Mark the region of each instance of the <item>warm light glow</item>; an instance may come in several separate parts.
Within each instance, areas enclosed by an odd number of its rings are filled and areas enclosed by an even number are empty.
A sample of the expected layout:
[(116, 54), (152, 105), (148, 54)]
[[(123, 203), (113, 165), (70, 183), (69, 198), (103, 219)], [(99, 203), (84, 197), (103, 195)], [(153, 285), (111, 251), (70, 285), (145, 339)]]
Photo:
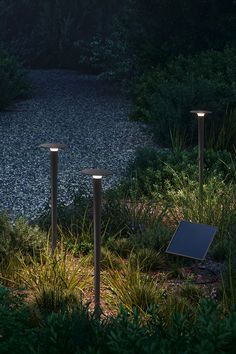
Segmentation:
[(204, 117), (205, 115), (205, 113), (200, 112), (196, 114), (198, 115), (196, 116), (200, 117)]
[(50, 148), (50, 151), (55, 152), (59, 151), (58, 150), (58, 148)]
[(96, 179), (102, 179), (102, 176), (97, 176), (93, 175), (93, 178)]

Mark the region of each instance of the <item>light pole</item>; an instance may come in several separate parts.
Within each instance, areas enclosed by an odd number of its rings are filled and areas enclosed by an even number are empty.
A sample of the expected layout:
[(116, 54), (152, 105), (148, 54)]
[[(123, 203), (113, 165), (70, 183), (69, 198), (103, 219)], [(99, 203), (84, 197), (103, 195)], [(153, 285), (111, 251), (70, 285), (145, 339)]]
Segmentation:
[(102, 186), (101, 182), (102, 178), (108, 176), (112, 174), (112, 172), (107, 170), (99, 169), (86, 169), (80, 172), (86, 175), (92, 176), (93, 182), (93, 208), (94, 230), (94, 284), (95, 306), (95, 312), (100, 313), (100, 269), (101, 247), (101, 204)]
[(56, 245), (57, 233), (57, 185), (58, 163), (58, 153), (59, 149), (65, 149), (66, 145), (62, 144), (52, 143), (48, 143), (40, 145), (41, 148), (46, 148), (50, 150), (51, 160), (51, 238), (52, 254), (54, 254), (55, 249)]
[(204, 179), (203, 175), (204, 165), (204, 121), (205, 115), (213, 113), (211, 111), (201, 110), (193, 110), (189, 112), (195, 114), (196, 114), (198, 119), (198, 155), (199, 175), (199, 195), (200, 201), (202, 204), (203, 192), (203, 183)]

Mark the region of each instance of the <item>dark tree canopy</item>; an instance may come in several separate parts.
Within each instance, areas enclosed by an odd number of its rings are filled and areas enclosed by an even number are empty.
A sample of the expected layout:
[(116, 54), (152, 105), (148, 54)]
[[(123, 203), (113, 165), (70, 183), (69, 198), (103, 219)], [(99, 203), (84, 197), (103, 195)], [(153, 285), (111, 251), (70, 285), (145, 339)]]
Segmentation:
[[(0, 0), (0, 41), (7, 49), (20, 55), (28, 65), (43, 67), (57, 66), (72, 67), (79, 65), (80, 57), (88, 54), (94, 56), (90, 44), (99, 38), (102, 43), (111, 40), (118, 43), (126, 49), (126, 55), (133, 59), (135, 56), (137, 65), (154, 65), (178, 54), (190, 54), (209, 49), (223, 49), (227, 43), (235, 42), (236, 26), (236, 2), (231, 0), (126, 0), (54, 0)], [(107, 52), (106, 64), (110, 60)], [(96, 52), (100, 56), (98, 61), (103, 59), (101, 54)], [(79, 42), (80, 46), (74, 46)]]

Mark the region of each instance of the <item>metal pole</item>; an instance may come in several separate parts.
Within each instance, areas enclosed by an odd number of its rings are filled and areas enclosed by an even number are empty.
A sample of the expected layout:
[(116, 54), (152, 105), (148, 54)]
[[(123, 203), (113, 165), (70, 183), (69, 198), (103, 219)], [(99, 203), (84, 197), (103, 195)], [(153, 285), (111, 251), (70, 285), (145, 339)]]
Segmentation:
[(203, 177), (204, 159), (204, 117), (198, 117), (198, 137), (199, 155), (199, 193), (200, 201), (202, 204), (203, 196)]
[(57, 184), (58, 164), (58, 151), (51, 151), (51, 231), (52, 229), (51, 234), (52, 240), (51, 238), (52, 244), (52, 254), (54, 254), (55, 249), (56, 245), (57, 233)]
[(101, 195), (102, 189), (101, 182), (101, 178), (97, 179), (93, 177), (94, 209), (94, 263), (94, 277), (95, 299), (95, 311), (99, 313), (100, 311), (100, 268), (101, 246)]

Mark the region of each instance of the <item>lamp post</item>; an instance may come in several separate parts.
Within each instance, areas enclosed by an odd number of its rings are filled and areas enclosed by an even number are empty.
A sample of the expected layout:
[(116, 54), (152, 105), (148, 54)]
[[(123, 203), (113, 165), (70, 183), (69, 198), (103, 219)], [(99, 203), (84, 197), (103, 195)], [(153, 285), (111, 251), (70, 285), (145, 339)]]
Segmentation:
[(199, 192), (200, 202), (202, 202), (203, 192), (203, 182), (204, 176), (203, 178), (204, 160), (204, 121), (205, 115), (213, 113), (211, 111), (201, 110), (193, 110), (189, 112), (195, 114), (196, 114), (198, 119), (198, 155), (199, 175)]
[(58, 163), (58, 153), (59, 149), (65, 149), (66, 145), (62, 144), (52, 143), (48, 143), (40, 145), (41, 148), (46, 148), (50, 150), (51, 160), (51, 238), (52, 254), (54, 254), (55, 249), (56, 245), (57, 233), (57, 185)]
[(93, 182), (93, 208), (94, 230), (94, 286), (95, 306), (95, 310), (99, 315), (100, 311), (100, 269), (101, 247), (101, 204), (102, 186), (101, 182), (102, 178), (111, 175), (112, 173), (111, 171), (100, 169), (86, 169), (80, 172), (86, 175), (92, 176)]

